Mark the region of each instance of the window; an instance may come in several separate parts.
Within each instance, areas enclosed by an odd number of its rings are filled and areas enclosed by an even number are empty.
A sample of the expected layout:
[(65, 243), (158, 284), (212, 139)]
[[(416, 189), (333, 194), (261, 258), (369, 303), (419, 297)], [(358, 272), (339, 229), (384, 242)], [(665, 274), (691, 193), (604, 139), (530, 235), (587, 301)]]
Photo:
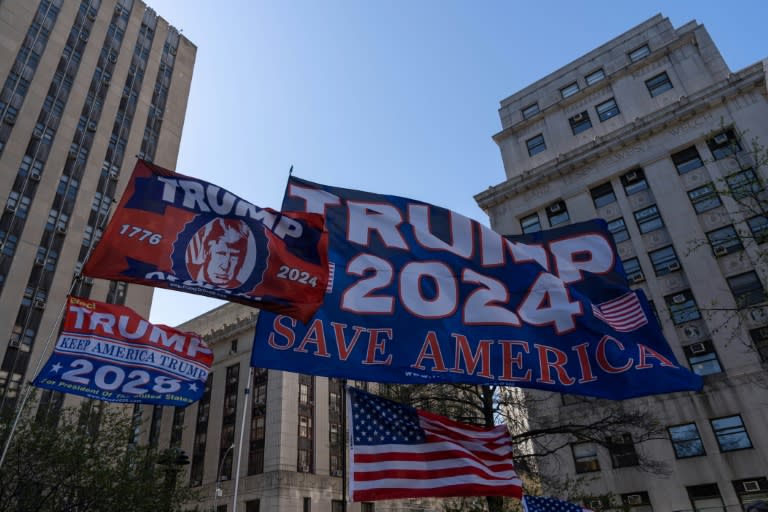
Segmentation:
[(743, 250), (743, 245), (735, 229), (732, 225), (729, 225), (706, 233), (709, 243), (715, 256), (720, 257), (735, 252)]
[(331, 512), (344, 512), (344, 502), (341, 500), (332, 500), (332, 503)]
[(616, 102), (614, 98), (611, 99), (599, 104), (595, 107), (599, 120), (602, 122), (611, 118), (615, 116), (620, 113)]
[(596, 83), (605, 79), (605, 75), (604, 70), (601, 68), (592, 72), (585, 76), (585, 81), (588, 87)]
[(522, 227), (522, 232), (526, 234), (541, 231), (541, 226), (538, 214), (534, 213), (526, 217), (520, 219), (521, 229)]
[(666, 72), (662, 72), (662, 73), (651, 78), (645, 82), (651, 97), (657, 96), (673, 88), (673, 86)]
[(524, 121), (534, 116), (540, 112), (538, 102), (528, 106), (522, 109), (522, 114)]
[(575, 467), (576, 473), (581, 473), (597, 471), (600, 469), (597, 453), (596, 445), (593, 443), (580, 443), (572, 445), (572, 449), (575, 463)]
[(310, 472), (310, 454), (309, 450), (303, 449), (298, 449), (298, 471), (303, 472)]
[(657, 276), (662, 276), (680, 269), (680, 264), (673, 246), (669, 246), (650, 252), (649, 256), (655, 272)]
[(762, 215), (758, 215), (747, 220), (748, 225), (756, 243), (760, 244), (768, 241), (768, 217)]
[(688, 345), (683, 347), (686, 358), (692, 371), (698, 375), (703, 376), (714, 374), (722, 372), (722, 368), (713, 345), (711, 341), (705, 341)]
[(260, 500), (258, 499), (253, 499), (255, 500), (250, 500), (245, 502), (245, 508), (246, 508), (245, 512), (260, 512)]
[(361, 503), (361, 512), (375, 512), (374, 503), (372, 502), (365, 502)]
[(621, 181), (627, 196), (628, 196), (649, 188), (642, 169), (636, 169), (621, 176)]
[(749, 331), (750, 336), (753, 344), (753, 348), (757, 351), (760, 357), (763, 362), (768, 362), (768, 326), (763, 326)]
[(737, 307), (750, 306), (764, 302), (768, 297), (758, 276), (753, 270), (739, 275), (728, 277), (727, 281), (737, 303)]
[(302, 499), (303, 505), (302, 512), (311, 512), (311, 498), (309, 497), (305, 497)]
[(758, 178), (752, 169), (748, 169), (731, 175), (726, 178), (726, 182), (731, 192), (733, 198), (736, 200), (753, 197), (762, 191), (762, 186)]
[(613, 236), (614, 240), (617, 244), (630, 238), (630, 236), (626, 227), (625, 222), (623, 218), (619, 218), (612, 221), (608, 222), (608, 229)]
[(706, 484), (704, 485), (691, 486), (686, 488), (694, 511), (719, 512), (725, 512), (725, 508), (717, 486), (717, 484)]
[(575, 135), (584, 131), (592, 127), (592, 124), (587, 111), (582, 112), (577, 114), (570, 118), (569, 119), (569, 123), (573, 133)]
[(616, 196), (613, 190), (611, 183), (607, 182), (590, 190), (590, 191), (595, 208), (600, 208), (609, 204), (616, 202)]
[(579, 87), (577, 82), (574, 82), (560, 89), (561, 94), (563, 98), (567, 98), (575, 94), (579, 91)]
[(707, 140), (707, 144), (713, 156), (714, 160), (719, 160), (727, 157), (739, 151), (742, 149), (732, 129), (728, 129), (715, 135)]
[(627, 279), (631, 282), (635, 283), (643, 281), (645, 278), (642, 271), (638, 258), (631, 258), (622, 262)]
[(648, 494), (647, 492), (642, 491), (638, 492), (628, 493), (621, 495), (621, 502), (626, 508), (622, 509), (632, 512), (653, 512)]
[(628, 433), (613, 434), (608, 440), (608, 445), (613, 467), (616, 468), (635, 466), (639, 465), (639, 460), (635, 450), (631, 435)]
[(711, 182), (705, 185), (689, 191), (688, 194), (690, 200), (695, 210), (699, 214), (718, 207), (722, 204), (715, 188)]
[(312, 434), (312, 419), (306, 416), (300, 415), (299, 418), (299, 436), (305, 438), (310, 438)]
[(751, 448), (752, 444), (740, 415), (734, 415), (711, 420), (712, 429), (722, 452)]
[(695, 423), (686, 424), (668, 427), (669, 436), (677, 459), (705, 455), (703, 443)]
[(640, 232), (644, 234), (663, 228), (664, 224), (656, 205), (651, 206), (634, 212), (634, 216), (638, 225)]
[(760, 503), (768, 501), (768, 478), (758, 476), (734, 481), (732, 482), (740, 503), (746, 511), (755, 509), (746, 509), (748, 505)]
[(701, 314), (690, 290), (686, 290), (676, 294), (666, 296), (665, 301), (670, 311), (670, 314), (674, 324), (678, 325), (689, 321), (696, 320), (701, 318)]
[(546, 211), (550, 226), (553, 227), (560, 224), (567, 222), (570, 220), (568, 212), (564, 201), (559, 201), (551, 205), (546, 208)]
[(299, 404), (310, 405), (309, 389), (309, 385), (302, 382), (299, 386)]
[(629, 52), (628, 56), (631, 62), (636, 62), (648, 56), (650, 52), (649, 46), (646, 44)]
[(679, 174), (684, 174), (703, 166), (703, 162), (695, 146), (691, 146), (681, 151), (671, 155), (672, 160)]
[(533, 156), (545, 150), (546, 146), (544, 138), (542, 134), (539, 134), (526, 141), (526, 144), (528, 151), (529, 156)]

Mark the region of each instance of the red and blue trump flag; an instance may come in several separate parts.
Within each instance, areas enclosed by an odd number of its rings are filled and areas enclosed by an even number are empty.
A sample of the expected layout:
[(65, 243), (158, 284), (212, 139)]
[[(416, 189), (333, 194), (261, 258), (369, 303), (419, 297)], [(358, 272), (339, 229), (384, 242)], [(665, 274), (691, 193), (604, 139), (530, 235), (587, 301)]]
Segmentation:
[(606, 223), (600, 219), (519, 237), (505, 237), (478, 223), (449, 210), (410, 199), (327, 186), (290, 177), (283, 204), (283, 210), (324, 214), (329, 235), (329, 257), (333, 270), (324, 304), (305, 326), (286, 316), (262, 313), (257, 324), (251, 365), (349, 379), (404, 383), (462, 383), (511, 385), (614, 399), (701, 388), (701, 378), (679, 364), (664, 337), (643, 293), (630, 289)]
[(354, 388), (348, 388), (348, 414), (351, 427), (349, 493), (352, 501), (364, 501), (424, 497), (479, 496), (507, 496), (520, 498), (522, 494), (521, 482), (513, 467), (511, 438), (505, 425), (486, 428), (460, 423), (441, 416), (400, 404)]
[(161, 168), (139, 159), (115, 213), (108, 225), (104, 235), (85, 264), (83, 274), (93, 277), (130, 282), (208, 296), (277, 312), (304, 321), (308, 320), (322, 303), (328, 278), (327, 239), (321, 214), (295, 212), (286, 214), (260, 208), (217, 186)]
[(166, 326), (152, 324), (128, 307), (69, 296), (67, 301), (64, 323), (52, 355), (33, 382), (36, 386), (104, 401), (178, 406), (183, 407), (197, 400), (202, 396), (213, 359), (213, 353), (197, 334), (185, 332)]

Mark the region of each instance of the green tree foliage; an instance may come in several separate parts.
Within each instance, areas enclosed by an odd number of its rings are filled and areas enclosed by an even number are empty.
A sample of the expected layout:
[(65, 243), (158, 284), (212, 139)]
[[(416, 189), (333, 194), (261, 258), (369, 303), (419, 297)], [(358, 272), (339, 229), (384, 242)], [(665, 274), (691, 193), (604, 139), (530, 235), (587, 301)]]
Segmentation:
[[(0, 473), (0, 511), (29, 512), (106, 511), (127, 510), (138, 512), (156, 512), (181, 510), (181, 504), (193, 498), (187, 485), (177, 485), (184, 471), (182, 454), (168, 451), (157, 453), (153, 450), (129, 445), (131, 424), (121, 408), (85, 402), (78, 410), (64, 410), (55, 421), (29, 416), (21, 418)], [(6, 418), (0, 424), (0, 439), (4, 442), (9, 431), (10, 421)]]

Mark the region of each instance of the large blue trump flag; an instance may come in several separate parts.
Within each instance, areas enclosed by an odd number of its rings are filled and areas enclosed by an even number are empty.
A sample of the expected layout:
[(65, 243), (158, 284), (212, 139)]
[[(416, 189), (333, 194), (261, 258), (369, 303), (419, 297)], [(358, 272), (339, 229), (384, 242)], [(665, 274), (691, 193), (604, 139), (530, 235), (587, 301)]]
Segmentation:
[(415, 200), (321, 185), (291, 177), (282, 209), (325, 214), (329, 238), (329, 259), (333, 268), (323, 306), (305, 326), (286, 316), (261, 312), (255, 338), (251, 365), (318, 375), (385, 382), (414, 383), (454, 382), (511, 385), (616, 399), (672, 391), (701, 389), (701, 379), (679, 364), (666, 341), (643, 293), (630, 290), (610, 235), (603, 220), (580, 223), (526, 237), (505, 238), (486, 227), (451, 211)]

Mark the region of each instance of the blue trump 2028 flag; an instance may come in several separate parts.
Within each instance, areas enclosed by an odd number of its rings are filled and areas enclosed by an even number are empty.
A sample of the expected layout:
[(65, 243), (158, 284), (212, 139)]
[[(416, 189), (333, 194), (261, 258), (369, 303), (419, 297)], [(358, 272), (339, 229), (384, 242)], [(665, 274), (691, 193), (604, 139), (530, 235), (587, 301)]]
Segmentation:
[(452, 382), (511, 385), (616, 399), (673, 391), (701, 389), (701, 379), (677, 362), (642, 292), (630, 290), (605, 221), (597, 219), (523, 237), (505, 238), (485, 226), (449, 210), (410, 199), (327, 186), (290, 177), (282, 210), (324, 213), (329, 234), (329, 259), (333, 268), (323, 306), (305, 326), (286, 316), (261, 312), (255, 336), (251, 365), (318, 375), (385, 382), (414, 383)]

